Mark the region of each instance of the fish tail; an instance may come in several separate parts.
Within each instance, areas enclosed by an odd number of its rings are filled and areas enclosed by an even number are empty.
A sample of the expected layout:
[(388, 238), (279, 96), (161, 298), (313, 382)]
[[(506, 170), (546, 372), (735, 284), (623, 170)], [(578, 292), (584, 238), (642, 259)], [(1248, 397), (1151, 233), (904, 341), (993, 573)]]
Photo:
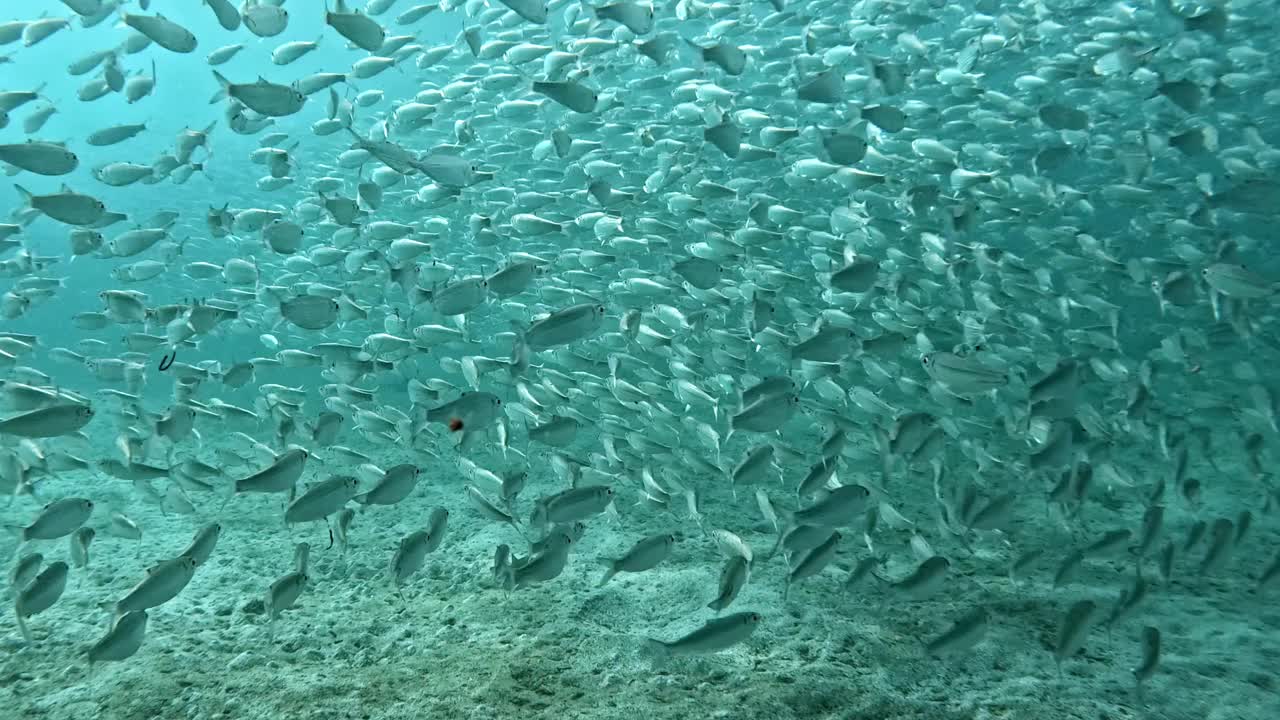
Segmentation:
[(778, 552), (782, 545), (785, 534), (780, 532), (774, 545), (766, 554), (761, 557), (761, 560), (766, 562), (772, 559)]
[(882, 470), (882, 479), (881, 484), (887, 487), (892, 473), (893, 463), (893, 457), (889, 447), (890, 443), (887, 433), (881, 429), (877, 429), (875, 436), (881, 458)]
[(33, 642), (33, 637), (26, 623), (24, 618), (15, 606), (15, 616), (17, 624), (20, 630), (25, 642), (29, 644)]
[(698, 70), (704, 69), (707, 63), (705, 53), (705, 49), (700, 45), (688, 39), (681, 36), (680, 38), (685, 44), (689, 48), (693, 51), (693, 63)]
[(18, 192), (24, 203), (28, 207), (32, 207), (32, 202), (34, 198), (32, 193), (19, 184), (15, 183), (13, 188)]
[(602, 587), (610, 581), (617, 573), (616, 564), (614, 560), (607, 558), (602, 558), (598, 561), (606, 567), (606, 571), (597, 584), (597, 587)]
[(232, 83), (217, 70), (212, 70), (214, 77), (218, 82), (218, 86), (222, 88), (209, 102), (215, 102), (226, 99), (230, 94), (230, 88), (232, 88)]
[(668, 644), (660, 640), (651, 639), (646, 639), (641, 653), (654, 663), (661, 663), (667, 661), (672, 655)]

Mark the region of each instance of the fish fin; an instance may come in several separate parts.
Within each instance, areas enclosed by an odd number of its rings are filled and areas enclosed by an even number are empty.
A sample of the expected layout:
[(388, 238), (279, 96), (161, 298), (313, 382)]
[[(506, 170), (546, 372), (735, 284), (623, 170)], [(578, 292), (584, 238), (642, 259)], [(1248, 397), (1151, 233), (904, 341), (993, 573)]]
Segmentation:
[(599, 558), (598, 561), (600, 564), (605, 566), (607, 570), (598, 582), (596, 587), (602, 587), (610, 581), (618, 572), (614, 560), (610, 558)]
[(25, 621), (25, 619), (21, 614), (15, 613), (16, 622), (23, 636), (25, 642), (29, 643), (33, 642), (33, 637)]
[(651, 638), (646, 640), (642, 650), (642, 654), (655, 664), (659, 664), (669, 660), (672, 655), (669, 646), (665, 642)]
[(32, 201), (34, 197), (32, 193), (20, 185), (15, 182), (14, 187), (28, 208), (32, 206)]

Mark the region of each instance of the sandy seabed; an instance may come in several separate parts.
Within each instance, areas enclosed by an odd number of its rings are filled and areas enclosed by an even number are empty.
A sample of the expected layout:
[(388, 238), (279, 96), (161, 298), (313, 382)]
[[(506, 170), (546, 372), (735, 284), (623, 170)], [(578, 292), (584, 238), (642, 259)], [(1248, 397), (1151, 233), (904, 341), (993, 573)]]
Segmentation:
[[(714, 544), (682, 510), (668, 512), (638, 503), (630, 480), (620, 480), (617, 511), (592, 520), (559, 579), (507, 595), (489, 581), (496, 544), (525, 548), (515, 529), (483, 520), (469, 505), (450, 449), (439, 459), (398, 449), (359, 447), (384, 467), (411, 460), (424, 468), (417, 490), (398, 506), (361, 508), (352, 524), (349, 551), (331, 547), (324, 523), (285, 527), (280, 496), (241, 495), (219, 512), (221, 497), (195, 496), (196, 516), (169, 514), (141, 499), (128, 482), (85, 472), (65, 473), (42, 482), (41, 499), (83, 495), (98, 503), (89, 525), (98, 530), (87, 569), (73, 569), (66, 592), (54, 607), (28, 620), (36, 641), (25, 646), (10, 615), (0, 651), (0, 717), (28, 720), (235, 719), (549, 718), (927, 720), (1022, 718), (1242, 720), (1280, 717), (1280, 612), (1275, 599), (1252, 591), (1278, 543), (1274, 517), (1256, 512), (1250, 535), (1223, 572), (1207, 579), (1196, 574), (1204, 544), (1179, 558), (1172, 581), (1164, 584), (1149, 561), (1152, 590), (1141, 611), (1114, 627), (1095, 628), (1081, 653), (1056, 668), (1052, 654), (1062, 616), (1073, 602), (1089, 597), (1106, 612), (1132, 580), (1132, 559), (1090, 560), (1075, 583), (1054, 590), (1054, 569), (1070, 548), (1113, 527), (1138, 527), (1139, 503), (1102, 501), (1087, 507), (1085, 529), (1072, 531), (1046, 511), (1042, 492), (1027, 493), (1010, 533), (976, 538), (972, 553), (936, 542), (953, 566), (944, 591), (928, 601), (888, 603), (874, 580), (846, 589), (843, 579), (868, 550), (858, 530), (846, 530), (836, 565), (795, 586), (785, 602), (783, 558), (763, 559), (776, 540), (746, 492), (733, 499), (724, 487), (706, 490), (702, 504), (706, 525), (738, 531), (758, 554), (751, 581), (728, 611), (755, 610), (765, 621), (747, 643), (714, 655), (656, 663), (641, 652), (646, 637), (676, 639), (715, 615), (704, 606), (715, 596), (721, 561)], [(83, 652), (105, 631), (109, 617), (97, 604), (121, 597), (151, 564), (182, 552), (199, 526), (216, 519), (224, 526), (217, 548), (179, 597), (151, 611), (144, 647), (129, 660), (90, 667)], [(448, 534), (422, 571), (395, 593), (387, 569), (400, 537), (423, 526), (431, 507), (450, 510)], [(669, 530), (680, 538), (671, 557), (653, 571), (618, 576), (601, 589), (599, 557), (618, 556), (643, 536)], [(295, 542), (311, 543), (311, 583), (269, 636), (261, 602), (270, 583), (292, 569)], [(992, 628), (973, 651), (940, 659), (925, 657), (922, 645), (978, 604), (990, 609)], [(1257, 495), (1220, 495), (1214, 508), (1170, 508), (1165, 532), (1180, 545), (1193, 520), (1235, 515)], [(1163, 634), (1163, 662), (1139, 701), (1130, 671), (1140, 660), (1139, 635), (1143, 625), (1155, 625)], [(931, 537), (929, 479), (915, 476), (894, 492), (897, 505)], [(881, 529), (872, 537), (891, 577), (904, 577), (913, 567), (905, 531)], [(532, 498), (561, 489), (535, 453), (519, 509), (526, 516)], [(140, 543), (104, 532), (112, 510), (123, 510), (145, 530)], [(0, 508), (0, 522), (27, 523), (39, 504), (22, 496)], [(1015, 584), (1006, 574), (1012, 557), (1045, 546), (1045, 556)], [(33, 542), (25, 549), (69, 562), (67, 540)], [(302, 483), (324, 478), (336, 465), (311, 458)], [(109, 447), (111, 438), (94, 436), (95, 447)], [(205, 456), (216, 436), (205, 432)]]

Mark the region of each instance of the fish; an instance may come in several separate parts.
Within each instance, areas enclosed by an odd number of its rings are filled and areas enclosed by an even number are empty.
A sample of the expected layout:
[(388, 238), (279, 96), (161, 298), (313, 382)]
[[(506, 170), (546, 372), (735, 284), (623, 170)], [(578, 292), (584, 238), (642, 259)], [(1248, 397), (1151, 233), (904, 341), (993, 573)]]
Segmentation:
[(341, 510), (343, 506), (359, 492), (359, 480), (353, 476), (334, 476), (310, 487), (290, 503), (285, 512), (285, 523), (294, 523), (321, 520)]
[[(0, 486), (15, 547), (9, 601), (22, 600), (37, 643), (21, 649), (36, 668), (69, 638), (89, 663), (148, 661), (148, 651), (200, 638), (188, 602), (230, 617), (259, 615), (269, 646), (283, 612), (303, 610), (282, 649), (305, 662), (318, 639), (306, 626), (326, 619), (378, 569), (413, 604), (448, 602), (456, 631), (494, 608), (474, 646), (520, 636), (540, 597), (582, 612), (557, 626), (555, 641), (593, 668), (637, 643), (655, 658), (707, 651), (689, 671), (715, 679), (752, 652), (753, 611), (783, 600), (802, 638), (871, 595), (894, 616), (876, 630), (885, 675), (915, 659), (966, 667), (975, 704), (992, 704), (984, 647), (1009, 667), (1034, 663), (1043, 618), (1018, 611), (1033, 600), (1062, 619), (1079, 600), (1094, 602), (1046, 641), (1064, 680), (1081, 685), (1133, 667), (1136, 690), (1176, 705), (1194, 703), (1187, 663), (1163, 665), (1153, 627), (1205, 657), (1239, 654), (1226, 635), (1194, 635), (1164, 614), (1211, 591), (1223, 602), (1198, 603), (1203, 623), (1238, 626), (1279, 581), (1266, 518), (1280, 501), (1269, 476), (1276, 422), (1276, 261), (1265, 232), (1280, 203), (1267, 3), (1136, 4), (899, 3), (473, 0), (205, 0), (180, 13), (151, 0), (59, 0), (0, 18), (0, 163), (16, 185), (0, 229)], [(766, 640), (770, 666), (827, 666), (838, 649)], [(350, 605), (372, 629), (417, 612), (381, 587), (389, 602)], [(253, 668), (243, 643), (203, 644), (210, 667)], [(48, 672), (24, 679), (30, 697), (63, 697), (69, 679)], [(70, 614), (111, 599), (104, 626), (84, 634)], [(1101, 624), (1114, 643), (1087, 663), (1071, 663)], [(689, 703), (711, 708), (715, 683), (688, 682)], [(1098, 714), (1126, 715), (1126, 697), (1094, 696)], [(612, 685), (611, 700), (635, 707), (638, 685)], [(355, 628), (339, 623), (325, 640), (343, 648)], [(1064, 714), (1050, 693), (1041, 714)]]
[(839, 532), (827, 530), (827, 537), (796, 559), (787, 576), (786, 590), (784, 592), (784, 601), (789, 594), (791, 586), (800, 580), (817, 575), (834, 560), (838, 544), (842, 537)]
[(953, 392), (963, 395), (982, 393), (998, 389), (1007, 385), (1007, 376), (1000, 371), (986, 367), (977, 359), (971, 356), (961, 356), (954, 353), (927, 353), (921, 356), (920, 361), (931, 378)]
[(1241, 299), (1256, 299), (1271, 296), (1280, 288), (1280, 284), (1266, 279), (1257, 273), (1241, 265), (1228, 263), (1215, 263), (1203, 269), (1201, 274), (1207, 285), (1215, 291), (1227, 297)]
[(204, 4), (207, 5), (214, 14), (216, 19), (223, 29), (230, 31), (234, 31), (238, 30), (242, 22), (242, 17), (239, 11), (235, 7), (231, 0), (204, 0)]
[(25, 526), (6, 524), (6, 528), (17, 533), (20, 544), (33, 540), (53, 540), (70, 535), (78, 530), (87, 522), (95, 507), (94, 502), (86, 498), (70, 497), (57, 500), (45, 505), (31, 522)]
[(421, 568), (425, 561), (425, 557), (439, 548), (446, 532), (448, 512), (441, 508), (435, 508), (429, 516), (426, 529), (411, 533), (402, 538), (391, 563), (393, 584), (398, 593), (404, 582)]
[(266, 594), (264, 605), (268, 618), (268, 632), (269, 638), (273, 638), (276, 621), (283, 611), (292, 608), (296, 603), (309, 582), (310, 578), (305, 572), (295, 571), (283, 576), (272, 583)]
[(1155, 673), (1158, 668), (1161, 655), (1162, 636), (1158, 628), (1151, 626), (1145, 626), (1142, 631), (1141, 638), (1141, 645), (1142, 655), (1140, 663), (1131, 670), (1135, 678), (1140, 697), (1144, 685)]
[(26, 622), (29, 618), (50, 608), (61, 598), (66, 589), (69, 571), (68, 564), (59, 560), (49, 565), (15, 593), (14, 604), (15, 619), (26, 643), (34, 642), (34, 638)]
[(283, 44), (277, 47), (272, 53), (272, 60), (275, 65), (288, 65), (318, 48), (320, 40), (315, 41), (296, 41)]
[(337, 0), (333, 11), (328, 10), (326, 2), (325, 24), (331, 27), (357, 47), (371, 53), (380, 51), (386, 39), (386, 32), (378, 23), (357, 10), (353, 12), (346, 7), (344, 0)]
[(93, 407), (87, 404), (60, 402), (0, 420), (0, 435), (10, 435), (28, 438), (42, 438), (66, 436), (78, 432), (90, 422), (94, 415)]
[(182, 555), (160, 562), (147, 569), (146, 576), (118, 601), (101, 603), (99, 607), (110, 612), (116, 618), (131, 612), (148, 610), (168, 602), (173, 599), (185, 589), (193, 577), (197, 566), (196, 560), (189, 556)]
[(45, 557), (39, 553), (29, 553), (19, 556), (13, 564), (9, 574), (9, 586), (20, 590), (30, 583), (39, 574)]
[(464, 392), (457, 399), (430, 409), (426, 414), (427, 421), (443, 423), (449, 426), (451, 431), (479, 429), (492, 424), (502, 411), (502, 400), (495, 395), (485, 392)]
[(1055, 661), (1061, 672), (1061, 665), (1062, 661), (1073, 656), (1083, 647), (1088, 635), (1097, 619), (1096, 615), (1098, 608), (1095, 602), (1091, 600), (1082, 600), (1073, 604), (1068, 610), (1062, 622), (1054, 652)]
[(496, 547), (492, 570), (491, 571), (494, 585), (505, 592), (509, 592), (515, 588), (515, 578), (512, 564), (513, 560), (510, 547), (504, 544)]
[(283, 32), (287, 28), (289, 15), (286, 9), (272, 4), (260, 3), (246, 4), (241, 7), (241, 19), (244, 26), (252, 33), (260, 37), (273, 37)]
[(580, 304), (554, 311), (545, 317), (534, 322), (520, 333), (522, 342), (532, 351), (536, 352), (571, 343), (590, 336), (599, 330), (602, 324), (606, 311), (604, 305)]
[(707, 621), (703, 626), (678, 639), (671, 641), (652, 639), (646, 640), (645, 649), (650, 655), (657, 659), (717, 652), (730, 648), (748, 639), (763, 621), (763, 616), (753, 611), (744, 611)]
[(951, 627), (940, 635), (925, 643), (925, 652), (927, 656), (937, 657), (950, 654), (966, 652), (982, 641), (989, 630), (990, 620), (990, 613), (985, 607), (978, 607), (955, 620)]
[(82, 526), (69, 536), (70, 554), (73, 566), (77, 568), (85, 568), (89, 563), (89, 548), (96, 534), (94, 528)]
[(529, 523), (538, 529), (553, 524), (568, 523), (588, 518), (603, 512), (610, 506), (616, 494), (610, 486), (585, 486), (564, 491), (536, 500)]
[(730, 428), (733, 433), (740, 430), (762, 433), (770, 433), (778, 430), (790, 420), (794, 410), (800, 403), (799, 396), (793, 392), (761, 397), (752, 404), (744, 408), (730, 418)]
[(79, 160), (76, 154), (61, 144), (29, 140), (25, 143), (13, 144), (0, 144), (0, 160), (21, 169), (41, 175), (50, 176), (59, 176), (73, 172), (79, 165)]
[(852, 484), (841, 486), (821, 494), (820, 498), (811, 504), (786, 515), (792, 526), (807, 524), (825, 527), (840, 527), (850, 523), (865, 509), (871, 497), (871, 490), (861, 485)]
[(945, 581), (951, 564), (947, 558), (935, 555), (926, 559), (910, 574), (898, 581), (882, 581), (890, 595), (899, 599), (916, 601), (928, 598), (937, 592)]
[(306, 96), (293, 87), (270, 82), (260, 77), (256, 82), (237, 84), (231, 82), (215, 69), (213, 73), (226, 96), (242, 103), (248, 108), (266, 117), (286, 117), (300, 112), (306, 101)]
[(406, 499), (414, 490), (421, 477), (421, 470), (418, 466), (408, 463), (402, 463), (381, 472), (374, 485), (366, 492), (355, 495), (353, 499), (362, 504), (369, 505), (394, 505)]
[(304, 469), (309, 453), (303, 449), (295, 448), (280, 454), (269, 466), (258, 472), (235, 481), (234, 485), (235, 493), (258, 492), (287, 492), (293, 490)]
[(500, 0), (501, 3), (512, 10), (518, 16), (532, 23), (545, 23), (547, 20), (547, 5), (545, 0)]
[(619, 558), (601, 558), (600, 562), (606, 567), (606, 571), (597, 584), (601, 588), (620, 572), (635, 573), (652, 569), (668, 557), (676, 541), (675, 535), (667, 533), (648, 537), (639, 541)]
[(221, 535), (223, 527), (220, 523), (214, 522), (203, 526), (198, 530), (186, 549), (182, 551), (181, 556), (191, 558), (195, 563), (197, 567), (208, 561)]
[(97, 198), (75, 192), (65, 185), (56, 193), (45, 195), (35, 195), (21, 186), (14, 184), (25, 205), (63, 223), (75, 226), (90, 226), (99, 221), (107, 213), (105, 204)]
[(207, 63), (211, 66), (216, 66), (221, 65), (229, 61), (245, 48), (245, 44), (240, 43), (220, 47), (209, 53), (207, 57)]
[(579, 431), (580, 423), (574, 418), (556, 415), (551, 417), (546, 423), (529, 428), (529, 440), (538, 442), (557, 447), (562, 447), (571, 444)]
[(121, 12), (120, 17), (124, 23), (165, 49), (182, 54), (193, 52), (198, 44), (196, 36), (184, 27), (166, 18), (162, 14), (148, 15), (137, 13)]
[(597, 92), (588, 87), (572, 81), (551, 81), (534, 81), (532, 85), (533, 92), (545, 95), (557, 103), (575, 112), (584, 114), (591, 113), (595, 110), (599, 102), (599, 96)]
[(638, 36), (647, 34), (653, 29), (655, 14), (653, 6), (642, 3), (625, 0), (620, 2), (614, 2), (591, 8), (596, 18), (615, 21), (623, 25), (634, 34)]
[(514, 587), (518, 589), (551, 581), (559, 577), (567, 565), (569, 552), (574, 542), (573, 538), (565, 532), (555, 531), (550, 534), (536, 552), (524, 558), (513, 559)]
[(115, 619), (107, 633), (90, 647), (85, 654), (91, 663), (124, 661), (136, 654), (144, 642), (149, 615), (145, 610), (127, 612)]
[(298, 327), (308, 330), (323, 330), (331, 326), (338, 321), (340, 306), (334, 299), (318, 295), (302, 295), (281, 302), (279, 306), (281, 316)]

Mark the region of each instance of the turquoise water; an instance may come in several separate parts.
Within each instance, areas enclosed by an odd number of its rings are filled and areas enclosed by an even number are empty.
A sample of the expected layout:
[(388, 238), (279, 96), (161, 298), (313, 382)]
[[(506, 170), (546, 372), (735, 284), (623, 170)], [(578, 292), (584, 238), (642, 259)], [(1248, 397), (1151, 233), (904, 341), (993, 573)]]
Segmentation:
[[(864, 718), (1239, 718), (1275, 716), (1279, 573), (1275, 511), (1275, 216), (1280, 203), (1270, 7), (1266, 3), (906, 2), (443, 3), (373, 2), (360, 9), (293, 0), (276, 35), (273, 4), (233, 6), (238, 24), (206, 3), (39, 0), (0, 7), (0, 284), (0, 489), (10, 567), (0, 659), (1, 718), (583, 717)], [(115, 144), (103, 138), (129, 124), (145, 125)]]

